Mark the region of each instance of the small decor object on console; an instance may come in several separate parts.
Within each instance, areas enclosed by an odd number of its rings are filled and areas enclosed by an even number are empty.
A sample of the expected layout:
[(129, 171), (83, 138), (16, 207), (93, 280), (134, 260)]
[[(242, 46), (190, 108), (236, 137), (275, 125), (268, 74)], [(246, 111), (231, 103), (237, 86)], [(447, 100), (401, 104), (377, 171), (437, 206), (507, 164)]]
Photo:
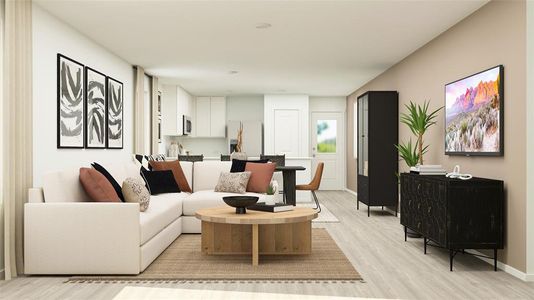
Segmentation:
[(123, 149), (123, 111), (124, 107), (123, 90), (123, 84), (115, 79), (108, 77), (107, 80), (107, 128), (107, 148), (114, 149)]
[(84, 148), (84, 119), (85, 110), (84, 101), (84, 66), (77, 62), (58, 53), (57, 58), (57, 99), (58, 103), (57, 112), (57, 148)]
[(86, 114), (85, 143), (86, 148), (106, 148), (106, 105), (105, 101), (106, 97), (106, 76), (103, 74), (89, 67), (85, 67), (85, 96), (86, 102), (85, 110)]
[(458, 165), (457, 164), (454, 168), (452, 173), (448, 173), (447, 172), (446, 177), (451, 178), (455, 178), (463, 180), (468, 180), (473, 178), (474, 177), (470, 174), (461, 174), (460, 171), (460, 166)]
[(441, 166), (443, 165), (418, 165), (410, 168), (410, 173), (412, 173), (422, 175), (446, 175), (446, 170)]
[(245, 214), (246, 212), (246, 208), (253, 205), (258, 201), (259, 197), (253, 196), (226, 196), (228, 197), (223, 197), (223, 201), (228, 205), (236, 208), (236, 214)]
[(125, 179), (122, 186), (122, 191), (126, 202), (135, 203), (140, 203), (140, 211), (143, 212), (148, 208), (150, 199), (150, 193), (146, 187), (144, 182), (139, 179), (130, 177)]

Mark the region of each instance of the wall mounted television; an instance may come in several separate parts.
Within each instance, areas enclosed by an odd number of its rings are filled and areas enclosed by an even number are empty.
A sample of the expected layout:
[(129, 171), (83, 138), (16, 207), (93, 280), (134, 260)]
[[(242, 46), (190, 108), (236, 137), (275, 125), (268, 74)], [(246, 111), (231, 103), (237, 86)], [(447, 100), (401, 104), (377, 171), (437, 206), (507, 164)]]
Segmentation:
[(455, 81), (445, 85), (445, 155), (481, 156), (502, 156), (504, 152), (504, 109), (504, 93), (503, 89), (504, 83), (504, 69), (502, 65), (494, 67)]

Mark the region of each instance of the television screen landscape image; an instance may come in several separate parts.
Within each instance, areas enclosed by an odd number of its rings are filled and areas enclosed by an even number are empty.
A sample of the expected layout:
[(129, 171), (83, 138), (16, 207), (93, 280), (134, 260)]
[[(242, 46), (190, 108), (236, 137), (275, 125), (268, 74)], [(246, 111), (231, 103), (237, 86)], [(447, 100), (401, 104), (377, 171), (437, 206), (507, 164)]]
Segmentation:
[(445, 124), (445, 152), (449, 155), (502, 155), (503, 149), (503, 65), (492, 68), (445, 85), (445, 113), (446, 117)]

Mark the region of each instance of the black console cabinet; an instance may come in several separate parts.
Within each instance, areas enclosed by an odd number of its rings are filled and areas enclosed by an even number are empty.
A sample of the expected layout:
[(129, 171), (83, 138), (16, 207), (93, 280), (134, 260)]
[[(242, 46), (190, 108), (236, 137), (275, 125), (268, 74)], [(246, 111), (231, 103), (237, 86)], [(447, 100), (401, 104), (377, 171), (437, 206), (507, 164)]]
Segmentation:
[(450, 270), (452, 270), (454, 256), (460, 252), (464, 254), (466, 249), (494, 249), (494, 267), (497, 271), (497, 249), (503, 249), (504, 231), (504, 200), (503, 181), (480, 178), (473, 178), (469, 180), (451, 179), (444, 176), (423, 176), (404, 172), (401, 176), (401, 223), (404, 227), (406, 241), (406, 229), (408, 228), (424, 236), (424, 251), (426, 255), (426, 247), (431, 242), (449, 250), (450, 258)]
[(370, 91), (358, 97), (357, 102), (357, 115), (358, 145), (357, 206), (359, 210), (359, 202), (366, 204), (368, 216), (370, 215), (370, 206), (388, 206), (397, 211), (398, 205), (398, 180), (396, 175), (398, 171), (398, 154), (395, 146), (398, 142), (399, 113), (398, 108), (398, 93), (394, 91)]

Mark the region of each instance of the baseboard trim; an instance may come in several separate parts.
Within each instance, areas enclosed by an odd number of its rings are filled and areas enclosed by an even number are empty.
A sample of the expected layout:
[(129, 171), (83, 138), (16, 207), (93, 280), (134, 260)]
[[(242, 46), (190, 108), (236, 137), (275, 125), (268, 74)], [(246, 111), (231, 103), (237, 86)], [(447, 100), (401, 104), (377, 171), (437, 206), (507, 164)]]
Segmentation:
[(354, 191), (347, 188), (345, 188), (345, 191), (349, 193), (355, 195), (353, 196), (357, 196), (357, 193)]
[[(528, 274), (517, 269), (513, 267), (499, 261), (497, 263), (497, 268), (521, 280), (529, 282), (534, 282), (534, 274)], [(476, 257), (493, 266), (493, 259), (485, 258), (487, 257), (476, 256)], [(484, 255), (484, 254), (478, 251), (474, 250), (469, 250), (472, 252), (479, 255)]]

